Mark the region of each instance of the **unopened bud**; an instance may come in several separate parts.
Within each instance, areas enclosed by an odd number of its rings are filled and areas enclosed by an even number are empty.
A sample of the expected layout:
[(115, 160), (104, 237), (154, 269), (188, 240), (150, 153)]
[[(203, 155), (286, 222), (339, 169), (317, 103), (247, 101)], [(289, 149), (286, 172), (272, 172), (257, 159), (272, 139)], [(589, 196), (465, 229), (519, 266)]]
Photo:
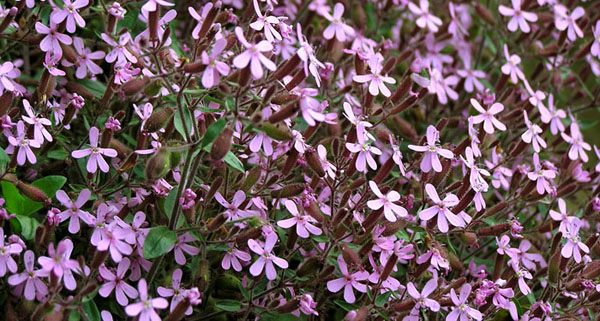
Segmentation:
[(148, 133), (152, 133), (157, 131), (164, 127), (170, 120), (174, 112), (173, 108), (169, 107), (166, 107), (158, 111), (153, 112), (144, 125), (144, 131)]
[(297, 184), (292, 184), (285, 186), (282, 188), (271, 192), (271, 197), (276, 198), (287, 198), (299, 195), (300, 194), (304, 191), (305, 187), (305, 185), (301, 183), (295, 183)]
[(253, 187), (260, 178), (260, 177), (262, 173), (262, 168), (258, 165), (254, 167), (248, 172), (248, 174), (241, 188), (242, 191), (247, 192)]
[[(297, 111), (299, 107), (297, 102), (291, 102), (273, 114), (268, 119), (270, 123), (274, 124), (285, 120), (292, 117)], [(288, 97), (293, 95), (288, 95), (290, 96), (285, 96)]]
[(279, 123), (273, 124), (264, 122), (261, 127), (262, 131), (269, 137), (279, 141), (289, 141), (293, 139), (293, 136), (289, 129), (285, 124)]
[(475, 11), (480, 18), (481, 18), (493, 26), (497, 23), (496, 22), (493, 16), (489, 10), (478, 3), (475, 3)]
[(150, 77), (137, 77), (139, 78), (134, 78), (128, 81), (121, 86), (121, 89), (123, 93), (127, 96), (132, 96), (140, 92), (148, 85), (150, 81)]
[(210, 156), (213, 161), (217, 161), (223, 159), (228, 152), (229, 152), (232, 140), (233, 132), (232, 128), (226, 127), (217, 137), (213, 143), (210, 152)]
[(308, 276), (313, 274), (320, 270), (323, 265), (322, 261), (318, 258), (318, 257), (315, 256), (308, 258), (298, 269), (296, 273), (297, 276), (302, 277)]
[(480, 236), (497, 236), (504, 232), (508, 231), (510, 228), (510, 223), (503, 223), (483, 228), (476, 230), (476, 234)]
[(325, 171), (319, 158), (319, 156), (314, 148), (308, 148), (305, 153), (304, 156), (307, 163), (312, 170), (320, 177), (324, 177), (325, 175)]
[(41, 202), (43, 203), (50, 202), (50, 200), (42, 190), (34, 186), (18, 181), (16, 185), (17, 189), (23, 194), (32, 200), (36, 202)]
[(218, 215), (213, 219), (210, 222), (207, 226), (208, 231), (213, 232), (220, 228), (226, 221), (226, 218), (222, 213)]
[(164, 176), (168, 171), (170, 167), (170, 159), (169, 154), (166, 148), (162, 147), (151, 157), (147, 161), (145, 169), (146, 178), (150, 180), (155, 180), (160, 178)]

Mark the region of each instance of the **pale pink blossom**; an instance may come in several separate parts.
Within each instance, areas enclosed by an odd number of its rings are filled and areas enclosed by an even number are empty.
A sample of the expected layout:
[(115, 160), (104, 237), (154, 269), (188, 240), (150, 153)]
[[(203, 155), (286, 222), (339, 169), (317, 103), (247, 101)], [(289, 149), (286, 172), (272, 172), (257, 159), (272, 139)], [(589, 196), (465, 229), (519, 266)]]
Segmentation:
[(138, 291), (140, 300), (139, 302), (128, 305), (125, 309), (126, 314), (131, 317), (135, 317), (139, 315), (139, 321), (160, 321), (161, 319), (155, 309), (166, 309), (169, 305), (167, 300), (163, 298), (152, 298), (148, 296), (148, 291), (147, 284), (145, 279), (141, 279), (138, 283)]
[(459, 320), (464, 321), (472, 319), (478, 320), (482, 320), (483, 316), (481, 312), (475, 309), (470, 307), (467, 302), (472, 289), (471, 285), (467, 283), (463, 285), (460, 291), (460, 295), (458, 297), (453, 287), (450, 292), (451, 301), (456, 305), (452, 309), (450, 313), (446, 317), (446, 321), (457, 321)]
[(129, 302), (128, 298), (135, 299), (138, 297), (138, 292), (134, 287), (125, 282), (125, 275), (128, 271), (131, 264), (130, 260), (128, 258), (124, 258), (118, 265), (116, 269), (116, 273), (109, 269), (103, 264), (99, 267), (99, 274), (105, 281), (99, 289), (98, 292), (102, 297), (107, 297), (114, 291), (117, 302), (122, 306), (127, 306)]
[(297, 235), (302, 238), (307, 238), (311, 235), (322, 235), (322, 230), (314, 225), (317, 221), (316, 219), (309, 215), (300, 214), (296, 205), (293, 201), (288, 199), (284, 203), (285, 207), (293, 216), (292, 218), (281, 220), (277, 222), (277, 225), (283, 228), (289, 228), (295, 225)]
[(35, 28), (38, 33), (47, 35), (40, 41), (40, 49), (45, 52), (50, 52), (54, 55), (58, 57), (62, 57), (62, 49), (60, 43), (67, 45), (71, 45), (72, 41), (71, 37), (62, 33), (58, 32), (58, 25), (50, 22), (50, 27), (46, 26), (40, 22), (36, 22)]
[(525, 75), (518, 66), (521, 62), (521, 58), (516, 54), (510, 55), (508, 47), (505, 43), (504, 50), (505, 58), (507, 62), (501, 68), (502, 73), (506, 75), (510, 75), (511, 81), (516, 84), (518, 81), (518, 79), (525, 79)]
[(323, 17), (329, 21), (330, 21), (330, 25), (323, 31), (323, 37), (328, 40), (333, 39), (334, 35), (339, 42), (345, 42), (347, 38), (351, 38), (355, 33), (354, 29), (345, 23), (343, 21), (342, 17), (344, 12), (344, 8), (343, 4), (339, 2), (335, 4), (333, 11), (333, 15), (326, 11), (322, 13)]
[(363, 83), (369, 82), (369, 87), (368, 85), (369, 93), (373, 96), (377, 96), (380, 92), (386, 97), (390, 97), (392, 92), (386, 87), (385, 83), (394, 84), (396, 83), (395, 79), (386, 75), (381, 74), (383, 67), (382, 62), (377, 55), (372, 55), (368, 62), (371, 74), (363, 75), (355, 75), (353, 78), (354, 82)]
[(544, 169), (539, 159), (539, 156), (536, 152), (533, 157), (534, 170), (528, 173), (527, 175), (529, 179), (536, 182), (536, 186), (537, 192), (542, 196), (545, 192), (550, 193), (552, 192), (551, 184), (552, 180), (556, 177), (556, 172), (551, 169)]
[(50, 16), (50, 21), (57, 25), (61, 23), (66, 20), (66, 30), (70, 33), (74, 33), (76, 29), (76, 25), (82, 28), (86, 27), (86, 22), (81, 16), (78, 11), (87, 6), (90, 0), (76, 0), (72, 2), (71, 0), (62, 0), (63, 4), (61, 8), (55, 5)]
[(95, 173), (99, 167), (101, 171), (105, 173), (109, 171), (108, 163), (104, 160), (103, 155), (111, 158), (117, 156), (117, 150), (110, 148), (102, 148), (98, 147), (99, 131), (96, 127), (91, 127), (89, 131), (90, 148), (80, 150), (76, 150), (71, 153), (71, 156), (75, 158), (82, 158), (88, 156), (90, 156), (88, 160), (86, 168), (89, 173)]
[(224, 62), (218, 60), (218, 59), (224, 50), (227, 44), (227, 40), (224, 38), (220, 38), (222, 39), (217, 40), (212, 48), (212, 51), (210, 55), (205, 51), (203, 51), (201, 57), (202, 63), (206, 65), (206, 69), (205, 69), (201, 80), (202, 84), (205, 88), (210, 88), (219, 84), (220, 80), (220, 76), (226, 76), (230, 73), (230, 68), (228, 64)]
[(380, 191), (377, 185), (374, 181), (369, 181), (369, 185), (374, 194), (379, 198), (377, 199), (368, 201), (367, 204), (368, 207), (373, 210), (377, 210), (383, 207), (384, 216), (387, 220), (391, 222), (395, 222), (399, 216), (401, 218), (407, 216), (408, 214), (407, 210), (403, 207), (394, 203), (400, 200), (400, 195), (397, 191), (391, 190), (385, 195)]
[(94, 221), (93, 216), (89, 212), (81, 210), (81, 209), (90, 198), (92, 193), (87, 189), (83, 189), (79, 194), (75, 202), (71, 201), (67, 193), (62, 190), (56, 191), (56, 197), (61, 204), (68, 209), (66, 209), (58, 214), (61, 223), (69, 219), (69, 224), (68, 229), (70, 233), (74, 234), (79, 232), (80, 228), (80, 220), (89, 225), (93, 225)]
[(449, 231), (448, 220), (453, 226), (460, 227), (465, 227), (465, 222), (462, 216), (454, 214), (450, 209), (459, 203), (458, 197), (448, 192), (443, 200), (440, 199), (434, 186), (428, 183), (425, 187), (427, 194), (434, 204), (435, 205), (423, 210), (419, 213), (419, 218), (425, 221), (428, 221), (437, 215), (437, 225), (440, 232), (445, 233)]
[(577, 219), (578, 220), (573, 220), (567, 224), (566, 232), (563, 237), (568, 240), (563, 246), (561, 250), (561, 254), (564, 258), (568, 258), (573, 257), (576, 263), (580, 263), (582, 259), (582, 256), (580, 252), (582, 252), (586, 254), (589, 253), (589, 249), (587, 245), (580, 240), (579, 234), (579, 230), (581, 226), (581, 221)]
[(235, 33), (238, 39), (246, 49), (246, 50), (234, 58), (232, 62), (235, 67), (239, 69), (243, 69), (249, 66), (254, 79), (259, 79), (263, 77), (264, 72), (262, 66), (271, 71), (275, 71), (277, 67), (274, 62), (262, 54), (264, 52), (269, 52), (273, 50), (273, 45), (266, 40), (262, 40), (257, 44), (252, 44), (247, 41), (244, 35), (243, 29), (240, 27), (235, 27)]
[(429, 0), (419, 0), (419, 7), (413, 3), (409, 1), (408, 6), (409, 10), (418, 17), (416, 21), (417, 26), (421, 28), (426, 28), (430, 31), (434, 33), (438, 31), (440, 26), (442, 25), (442, 21), (439, 17), (435, 16), (429, 12)]
[(585, 10), (581, 7), (576, 7), (571, 13), (564, 5), (558, 4), (553, 7), (555, 15), (555, 25), (558, 30), (562, 31), (567, 30), (567, 35), (569, 40), (574, 41), (578, 38), (583, 38), (584, 34), (580, 27), (577, 25), (576, 21), (585, 15)]
[(426, 144), (421, 146), (415, 145), (409, 145), (408, 148), (414, 151), (421, 152), (425, 153), (421, 161), (420, 166), (421, 170), (426, 173), (431, 171), (432, 168), (436, 172), (442, 172), (442, 166), (438, 156), (441, 156), (448, 159), (452, 159), (454, 155), (450, 150), (444, 149), (437, 146), (437, 142), (439, 141), (439, 133), (434, 126), (430, 125), (427, 129), (426, 140)]
[(105, 58), (105, 53), (102, 51), (97, 51), (93, 52), (88, 48), (84, 46), (83, 39), (79, 37), (73, 37), (73, 45), (77, 53), (76, 57), (77, 59), (75, 64), (70, 63), (69, 61), (65, 59), (62, 61), (62, 65), (66, 67), (77, 66), (75, 76), (80, 79), (84, 79), (88, 74), (94, 75), (103, 73), (103, 70), (95, 63), (91, 60), (97, 60)]
[(262, 273), (263, 269), (265, 269), (267, 279), (274, 280), (277, 278), (277, 273), (275, 269), (274, 264), (283, 269), (288, 269), (288, 262), (285, 260), (276, 256), (272, 252), (273, 248), (278, 240), (277, 234), (275, 232), (271, 232), (266, 237), (264, 246), (261, 246), (258, 242), (253, 239), (248, 240), (248, 247), (255, 253), (259, 255), (259, 258), (251, 265), (250, 270), (251, 275), (258, 276)]
[[(29, 250), (24, 253), (23, 261), (25, 268), (23, 272), (9, 276), (8, 281), (10, 285), (15, 287), (15, 292), (20, 295), (22, 293), (26, 300), (31, 301), (35, 299), (42, 301), (48, 293), (48, 288), (44, 282), (40, 278), (48, 276), (48, 273), (41, 270), (34, 270), (35, 262), (35, 256), (33, 251)], [(12, 244), (12, 246), (18, 246), (18, 244)]]
[(351, 143), (347, 142), (346, 147), (350, 152), (354, 153), (358, 153), (355, 165), (356, 169), (360, 172), (367, 173), (368, 171), (367, 164), (373, 170), (377, 170), (377, 163), (371, 154), (381, 155), (382, 151), (378, 148), (373, 146), (364, 139), (359, 136), (357, 143)]
[(546, 143), (540, 135), (543, 131), (538, 125), (530, 121), (527, 114), (527, 111), (523, 111), (524, 116), (524, 120), (527, 127), (527, 129), (521, 136), (522, 140), (526, 143), (531, 143), (535, 152), (538, 153), (540, 152), (541, 148), (546, 148)]
[(498, 9), (501, 14), (508, 17), (511, 17), (508, 26), (509, 31), (514, 32), (519, 28), (523, 33), (528, 33), (532, 30), (527, 22), (535, 22), (539, 19), (535, 13), (528, 12), (521, 9), (522, 0), (511, 0), (513, 8), (510, 8), (503, 5), (499, 5)]
[(367, 292), (367, 286), (359, 281), (368, 280), (369, 273), (363, 270), (355, 272), (351, 274), (348, 270), (348, 267), (341, 254), (337, 259), (338, 266), (342, 275), (342, 277), (327, 282), (327, 289), (331, 292), (335, 293), (339, 292), (343, 287), (344, 291), (344, 300), (348, 303), (354, 303), (356, 299), (353, 289), (355, 289), (360, 292), (365, 293)]
[(481, 114), (473, 117), (473, 123), (478, 124), (483, 122), (483, 127), (485, 131), (489, 134), (494, 134), (494, 127), (501, 131), (505, 131), (507, 127), (496, 118), (494, 116), (498, 114), (504, 110), (504, 106), (500, 103), (495, 103), (490, 106), (488, 110), (484, 109), (478, 101), (474, 99), (470, 100), (472, 106)]
[(591, 152), (591, 146), (583, 140), (583, 135), (580, 130), (576, 122), (573, 121), (570, 126), (570, 135), (568, 135), (564, 132), (561, 133), (562, 138), (571, 145), (569, 149), (568, 155), (569, 159), (574, 160), (581, 159), (585, 164), (589, 159), (586, 150)]

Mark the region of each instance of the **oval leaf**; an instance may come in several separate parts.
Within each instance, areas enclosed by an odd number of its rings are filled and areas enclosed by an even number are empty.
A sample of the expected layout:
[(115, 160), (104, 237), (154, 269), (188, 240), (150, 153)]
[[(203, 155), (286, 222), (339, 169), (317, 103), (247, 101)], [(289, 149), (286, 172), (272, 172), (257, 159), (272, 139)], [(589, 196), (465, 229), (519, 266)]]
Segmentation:
[(160, 256), (164, 254), (174, 245), (177, 240), (177, 236), (176, 232), (170, 230), (165, 226), (159, 226), (151, 229), (146, 238), (143, 247), (143, 257), (147, 259), (152, 259)]

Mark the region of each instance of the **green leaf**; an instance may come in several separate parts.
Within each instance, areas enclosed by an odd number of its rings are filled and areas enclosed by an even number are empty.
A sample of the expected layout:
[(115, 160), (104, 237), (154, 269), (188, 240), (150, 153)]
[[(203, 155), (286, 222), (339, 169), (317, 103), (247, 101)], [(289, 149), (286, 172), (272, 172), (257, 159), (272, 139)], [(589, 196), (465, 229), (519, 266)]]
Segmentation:
[(215, 307), (222, 310), (229, 312), (236, 312), (240, 310), (241, 308), (241, 304), (240, 302), (235, 300), (223, 299), (224, 300), (219, 300), (215, 303)]
[(106, 86), (100, 82), (94, 81), (90, 79), (82, 79), (77, 82), (87, 90), (95, 97), (99, 99), (102, 98), (106, 91)]
[(178, 187), (174, 187), (169, 193), (164, 203), (164, 210), (167, 217), (170, 218), (171, 215), (176, 201), (177, 191), (178, 193)]
[[(22, 215), (17, 215), (11, 220), (11, 224), (13, 224), (13, 227), (20, 231), (20, 234), (28, 241), (33, 239), (35, 235), (35, 231), (40, 224), (37, 220), (31, 217)], [(16, 224), (15, 223), (18, 222), (18, 229)]]
[[(33, 182), (31, 185), (36, 187), (43, 191), (49, 198), (53, 198), (58, 190), (65, 184), (67, 180), (66, 177), (60, 176), (47, 176)], [(22, 215), (30, 215), (34, 213), (43, 207), (43, 203), (33, 201), (26, 197), (24, 197), (23, 210)]]
[(357, 310), (358, 308), (356, 305), (347, 303), (347, 302), (338, 299), (333, 302), (344, 310), (348, 312), (348, 311)]
[(390, 296), (392, 295), (393, 291), (389, 291), (385, 293), (378, 295), (376, 299), (375, 300), (375, 305), (378, 307), (382, 307), (385, 303), (389, 301)]
[(159, 226), (151, 229), (146, 238), (143, 247), (143, 257), (147, 259), (152, 259), (160, 256), (164, 254), (168, 251), (170, 247), (174, 245), (177, 240), (177, 235), (175, 231), (171, 231), (165, 226)]
[(244, 167), (240, 160), (238, 159), (236, 155), (229, 151), (224, 158), (224, 161), (234, 169), (240, 171), (241, 173), (245, 173)]
[(329, 241), (327, 237), (322, 235), (312, 235), (311, 233), (311, 238), (317, 242), (320, 243), (327, 243)]
[(208, 127), (204, 136), (202, 139), (200, 146), (201, 149), (211, 144), (218, 136), (224, 129), (226, 125), (226, 121), (223, 117), (216, 122), (212, 124)]
[(63, 160), (69, 157), (69, 153), (63, 150), (53, 150), (49, 152), (48, 151), (47, 157), (52, 159)]
[(0, 169), (4, 170), (6, 166), (10, 161), (10, 157), (8, 156), (3, 148), (0, 148)]
[(97, 306), (96, 305), (93, 300), (91, 300), (84, 303), (83, 304), (83, 311), (88, 320), (93, 321), (99, 321), (101, 320), (100, 313)]
[[(174, 121), (175, 128), (182, 137), (186, 137), (186, 132), (188, 133), (192, 132), (189, 129), (185, 128), (184, 123), (180, 115), (180, 112), (176, 110), (175, 112)], [(192, 117), (190, 114), (189, 108), (185, 107), (184, 109), (183, 107), (183, 115), (185, 119), (185, 124), (189, 127), (193, 126), (192, 125)]]
[(5, 200), (5, 206), (7, 210), (11, 213), (16, 214), (23, 214), (23, 209), (24, 197), (20, 194), (16, 186), (11, 183), (4, 181), (0, 183), (2, 190), (3, 196)]

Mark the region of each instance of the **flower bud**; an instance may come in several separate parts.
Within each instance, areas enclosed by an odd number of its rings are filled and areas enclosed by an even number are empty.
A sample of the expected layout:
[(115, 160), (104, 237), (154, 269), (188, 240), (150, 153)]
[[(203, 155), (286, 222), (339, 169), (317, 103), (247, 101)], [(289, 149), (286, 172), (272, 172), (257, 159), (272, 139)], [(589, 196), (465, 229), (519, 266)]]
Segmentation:
[(476, 234), (480, 236), (497, 236), (509, 230), (510, 228), (510, 223), (502, 223), (496, 225), (483, 228), (476, 230)]
[(154, 155), (147, 160), (145, 170), (146, 178), (150, 180), (155, 180), (160, 178), (167, 174), (170, 167), (170, 159), (168, 151), (165, 147), (161, 147)]
[(304, 208), (306, 213), (307, 213), (316, 220), (320, 223), (323, 223), (325, 220), (323, 215), (322, 215), (320, 210), (316, 203), (312, 201), (309, 201), (309, 206)]
[(133, 78), (128, 81), (121, 86), (121, 89), (123, 93), (127, 96), (132, 96), (142, 91), (150, 82), (150, 78), (148, 77), (136, 77), (138, 78)]
[(382, 273), (381, 272), (380, 280), (386, 280), (389, 276), (393, 269), (396, 265), (398, 258), (396, 254), (394, 253), (389, 257), (388, 261), (387, 261)]
[(285, 124), (280, 123), (272, 124), (266, 122), (262, 124), (261, 129), (266, 135), (276, 140), (281, 141), (289, 141), (293, 139), (293, 136), (289, 129)]
[(0, 97), (0, 116), (4, 116), (8, 111), (12, 104), (14, 96), (13, 92), (6, 90), (5, 90), (3, 94)]
[(497, 23), (496, 22), (493, 16), (489, 10), (485, 7), (476, 2), (475, 5), (475, 11), (478, 17), (482, 18), (484, 20), (489, 24), (493, 26)]
[(283, 188), (277, 190), (273, 190), (271, 193), (271, 197), (276, 198), (287, 198), (299, 195), (304, 191), (305, 187), (306, 186), (302, 183), (294, 183), (296, 184), (291, 184), (283, 187)]
[(299, 72), (298, 70), (292, 79), (291, 79), (289, 83), (285, 85), (285, 89), (288, 91), (290, 91), (293, 89), (303, 81), (306, 77), (306, 75), (303, 70), (299, 70)]
[(207, 226), (207, 230), (210, 232), (213, 232), (220, 228), (226, 221), (226, 217), (222, 214), (224, 213), (221, 213), (211, 220), (210, 221)]
[(301, 277), (305, 277), (311, 275), (312, 275), (317, 272), (322, 268), (323, 264), (323, 263), (318, 257), (314, 256), (312, 256), (307, 259), (298, 269), (296, 273), (297, 276)]
[(247, 192), (253, 187), (260, 178), (262, 173), (262, 168), (258, 165), (254, 167), (248, 172), (248, 174), (241, 188), (242, 191)]
[(349, 264), (357, 266), (360, 266), (360, 259), (357, 253), (346, 245), (344, 243), (341, 248), (342, 252), (342, 255), (345, 261)]
[(581, 274), (582, 277), (586, 279), (594, 279), (599, 276), (600, 276), (600, 261), (594, 261), (587, 264)]
[(30, 199), (36, 202), (47, 203), (51, 202), (51, 201), (42, 190), (34, 186), (27, 184), (24, 183), (18, 180), (16, 186), (19, 191)]
[(214, 161), (218, 161), (224, 158), (227, 153), (229, 152), (232, 140), (233, 132), (232, 128), (226, 127), (217, 137), (213, 143), (210, 152), (210, 158)]
[(293, 71), (300, 63), (301, 62), (299, 56), (296, 54), (281, 64), (276, 70), (271, 77), (272, 79), (276, 79), (280, 81), (282, 81), (284, 77), (292, 73)]
[(476, 234), (471, 232), (461, 232), (457, 234), (457, 235), (460, 240), (467, 245), (471, 246), (472, 245), (476, 244), (478, 239)]
[(549, 263), (548, 274), (548, 279), (551, 283), (555, 284), (558, 282), (558, 278), (560, 274), (561, 270), (560, 268), (561, 256), (560, 252), (556, 252), (551, 258)]
[(188, 310), (191, 305), (190, 300), (186, 297), (184, 297), (183, 300), (180, 300), (175, 307), (171, 312), (164, 320), (165, 321), (178, 321), (182, 320), (185, 316), (185, 312)]
[(507, 201), (503, 201), (495, 205), (486, 211), (483, 217), (489, 217), (494, 215), (502, 211), (508, 206), (508, 202)]
[(325, 175), (325, 171), (319, 158), (319, 156), (314, 148), (313, 149), (312, 147), (307, 149), (304, 155), (306, 161), (310, 168), (320, 177), (324, 177)]
[[(273, 114), (268, 119), (270, 123), (274, 124), (285, 120), (292, 117), (297, 111), (299, 107), (297, 102), (291, 102)], [(286, 97), (292, 96), (294, 95), (289, 95)], [(272, 99), (275, 100), (276, 97)]]
[(173, 108), (169, 107), (166, 107), (158, 111), (153, 112), (144, 125), (143, 130), (148, 133), (152, 133), (157, 131), (164, 127), (171, 118), (174, 112)]

